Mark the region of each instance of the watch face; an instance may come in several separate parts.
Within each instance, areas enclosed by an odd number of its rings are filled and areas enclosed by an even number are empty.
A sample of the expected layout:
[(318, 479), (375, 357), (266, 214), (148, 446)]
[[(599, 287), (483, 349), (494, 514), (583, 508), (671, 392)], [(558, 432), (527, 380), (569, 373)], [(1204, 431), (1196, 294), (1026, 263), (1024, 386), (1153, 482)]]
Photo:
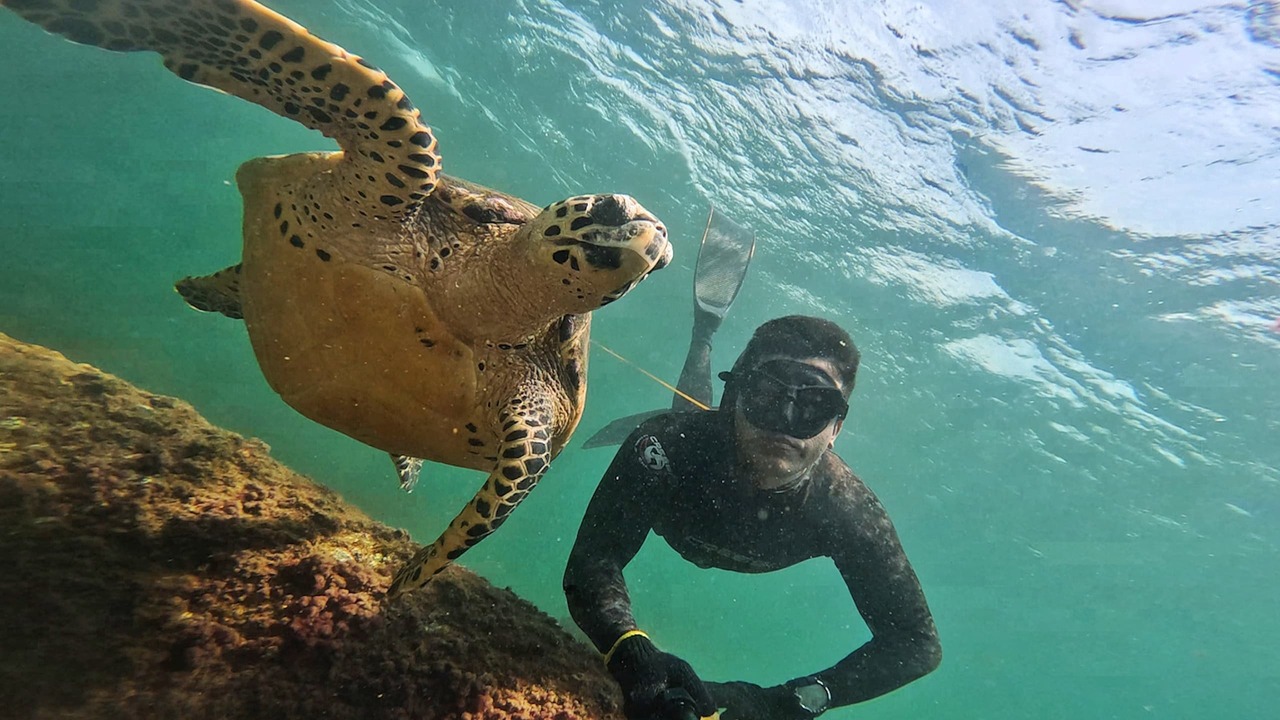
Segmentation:
[(794, 689), (794, 693), (802, 709), (814, 714), (824, 711), (829, 701), (827, 690), (817, 682), (805, 685), (799, 686)]

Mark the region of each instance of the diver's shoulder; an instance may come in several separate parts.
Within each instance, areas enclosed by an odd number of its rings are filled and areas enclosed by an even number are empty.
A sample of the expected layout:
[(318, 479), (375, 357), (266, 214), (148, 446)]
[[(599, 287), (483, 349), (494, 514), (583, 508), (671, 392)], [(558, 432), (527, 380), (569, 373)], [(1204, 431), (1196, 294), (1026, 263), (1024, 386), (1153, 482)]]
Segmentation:
[(715, 412), (698, 411), (672, 411), (647, 419), (637, 428), (628, 441), (630, 451), (647, 459), (659, 457), (670, 462), (646, 463), (651, 467), (670, 470), (687, 469), (704, 464), (709, 451), (723, 445), (723, 441), (717, 434), (719, 426)]
[(849, 509), (879, 504), (878, 500), (870, 488), (849, 466), (846, 462), (835, 453), (828, 451), (823, 459), (821, 469), (822, 486), (826, 491), (826, 496), (834, 503), (845, 506)]

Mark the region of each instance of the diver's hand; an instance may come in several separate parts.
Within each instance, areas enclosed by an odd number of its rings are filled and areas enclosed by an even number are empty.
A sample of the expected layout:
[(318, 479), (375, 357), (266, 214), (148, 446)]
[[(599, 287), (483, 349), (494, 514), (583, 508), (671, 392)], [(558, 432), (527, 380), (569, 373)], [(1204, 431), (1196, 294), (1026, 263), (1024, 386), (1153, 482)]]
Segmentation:
[(737, 682), (719, 683), (709, 682), (704, 684), (714, 699), (716, 707), (725, 709), (720, 715), (720, 720), (810, 720), (815, 716), (803, 708), (792, 690), (784, 685), (774, 686), (765, 688), (748, 682)]
[(617, 647), (609, 661), (608, 669), (620, 685), (624, 698), (624, 713), (633, 720), (683, 720), (688, 716), (687, 709), (682, 712), (681, 703), (671, 702), (671, 698), (680, 694), (669, 692), (680, 688), (686, 692), (698, 716), (709, 716), (716, 712), (711, 696), (690, 665), (676, 656), (661, 651), (646, 637), (638, 635), (626, 639)]

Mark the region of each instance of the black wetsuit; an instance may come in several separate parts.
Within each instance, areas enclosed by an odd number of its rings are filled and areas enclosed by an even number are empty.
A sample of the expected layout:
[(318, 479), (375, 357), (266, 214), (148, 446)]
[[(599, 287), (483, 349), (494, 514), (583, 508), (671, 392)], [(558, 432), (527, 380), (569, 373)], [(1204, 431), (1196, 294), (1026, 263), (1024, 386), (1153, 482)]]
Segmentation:
[(731, 427), (718, 412), (672, 412), (647, 420), (623, 444), (591, 500), (569, 560), (564, 580), (571, 616), (602, 652), (622, 634), (636, 627), (622, 571), (653, 530), (686, 559), (699, 566), (754, 573), (780, 569), (814, 557), (832, 557), (873, 637), (831, 668), (802, 675), (815, 674), (830, 688), (833, 707), (864, 701), (895, 689), (931, 671), (938, 664), (940, 648), (925, 597), (889, 518), (875, 496), (832, 451), (825, 452), (805, 483), (784, 492), (759, 491), (735, 474), (736, 458)]

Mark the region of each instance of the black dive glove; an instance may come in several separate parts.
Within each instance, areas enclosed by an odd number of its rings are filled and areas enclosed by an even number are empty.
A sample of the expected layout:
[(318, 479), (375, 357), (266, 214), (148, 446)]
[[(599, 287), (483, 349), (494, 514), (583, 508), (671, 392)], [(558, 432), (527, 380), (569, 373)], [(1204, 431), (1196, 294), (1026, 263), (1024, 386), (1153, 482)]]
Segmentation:
[(788, 685), (780, 685), (765, 688), (748, 682), (733, 682), (723, 683), (707, 682), (706, 687), (710, 692), (718, 708), (726, 708), (720, 715), (720, 720), (810, 720), (817, 716), (802, 707), (792, 688)]
[(624, 697), (624, 712), (630, 720), (683, 720), (711, 715), (716, 711), (711, 695), (688, 663), (673, 655), (661, 651), (644, 635), (635, 635), (622, 640), (612, 652), (607, 667), (620, 686)]

